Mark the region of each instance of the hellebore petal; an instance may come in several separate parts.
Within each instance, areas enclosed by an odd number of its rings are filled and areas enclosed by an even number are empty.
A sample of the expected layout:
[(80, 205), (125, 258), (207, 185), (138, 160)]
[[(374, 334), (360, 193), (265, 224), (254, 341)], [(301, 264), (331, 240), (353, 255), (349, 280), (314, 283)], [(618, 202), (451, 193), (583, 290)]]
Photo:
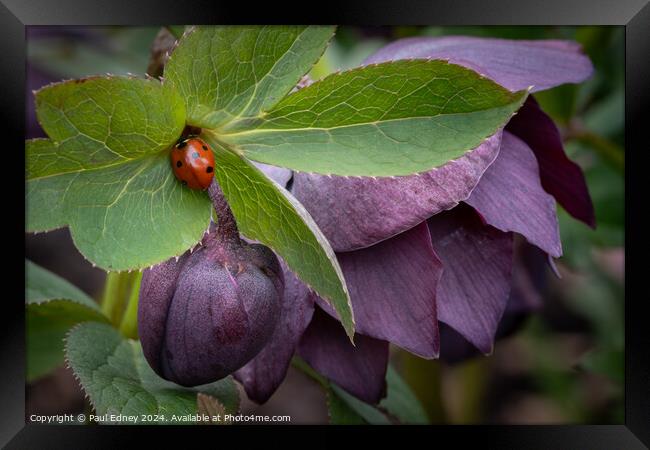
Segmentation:
[(579, 83), (588, 78), (593, 72), (593, 67), (588, 57), (582, 53), (580, 45), (574, 42), (555, 40), (513, 40), (456, 36), (446, 37), (423, 37), (407, 38), (396, 41), (382, 48), (365, 60), (364, 64), (377, 63), (390, 60), (423, 58), (442, 59), (474, 70), (510, 90), (517, 91), (533, 86), (532, 92), (544, 90), (566, 83)]
[(514, 231), (524, 236), (530, 242), (554, 257), (558, 257), (562, 255), (555, 201), (542, 187), (540, 182), (538, 164), (532, 151), (523, 141), (506, 131), (503, 135), (502, 143), (499, 155), (493, 164), (486, 171), (478, 184), (466, 202), (477, 210), (487, 223), (505, 232)]
[(506, 130), (523, 140), (534, 152), (539, 164), (541, 183), (545, 190), (552, 195), (566, 210), (569, 214), (593, 228), (596, 224), (594, 209), (582, 170), (579, 166), (568, 158), (564, 150), (559, 130), (549, 116), (543, 112), (534, 98), (529, 96), (524, 105), (507, 125)]
[(274, 332), (270, 340), (260, 353), (243, 367), (234, 373), (234, 377), (243, 384), (249, 398), (259, 404), (266, 402), (280, 385), (285, 377), (295, 350), (301, 337), (311, 320), (314, 309), (313, 293), (283, 264), (285, 285), (280, 316)]
[(437, 215), (429, 219), (428, 223), (434, 250), (442, 262), (443, 270), (437, 293), (438, 318), (453, 328), (484, 353), (491, 353), (497, 328), (507, 304), (510, 290), (513, 256), (513, 233), (504, 233), (488, 225), (484, 225), (476, 212), (466, 205), (460, 205), (452, 210)]
[[(336, 254), (349, 289), (351, 301), (355, 312), (356, 330), (365, 335), (391, 342), (413, 353), (426, 358), (438, 357), (439, 349), (438, 320), (436, 308), (436, 292), (442, 272), (442, 266), (432, 247), (430, 234), (425, 221), (418, 225), (394, 237), (364, 249)], [(329, 305), (317, 297), (317, 303), (332, 316), (337, 316)]]
[[(546, 288), (546, 282), (549, 272), (548, 255), (536, 247), (515, 236), (514, 257), (512, 276), (512, 286), (506, 308), (497, 328), (495, 339), (501, 339), (511, 335), (521, 328), (528, 316), (541, 307), (541, 298)], [(441, 344), (440, 359), (450, 363), (456, 363), (481, 354), (479, 350), (449, 325), (441, 322), (440, 327)]]
[(547, 292), (548, 284), (549, 270), (553, 270), (550, 264), (549, 256), (542, 250), (519, 237), (515, 242), (515, 264), (513, 269), (512, 282), (512, 287), (509, 304), (506, 312), (511, 315), (518, 314), (527, 314), (539, 310), (543, 304), (543, 295)]
[(429, 172), (410, 176), (391, 178), (352, 178), (301, 173), (294, 173), (292, 193), (307, 209), (330, 242), (335, 251), (342, 252), (368, 247), (413, 227), (440, 211), (452, 208), (467, 198), (479, 181), (484, 172), (495, 159), (499, 151), (502, 133), (498, 132), (478, 147), (459, 158)]
[(356, 345), (353, 346), (338, 322), (320, 309), (316, 308), (311, 322), (301, 339), (298, 351), (300, 356), (317, 371), (351, 394), (368, 403), (378, 403), (386, 393), (386, 383), (385, 378), (387, 369), (389, 348), (388, 342), (371, 338), (357, 333), (354, 339)]
[(440, 329), (441, 343), (440, 360), (450, 364), (455, 364), (480, 355), (485, 354), (479, 350), (459, 333), (450, 326), (444, 323), (440, 323)]
[(177, 279), (190, 254), (186, 252), (177, 259), (172, 258), (154, 267), (143, 272), (140, 288), (140, 299), (138, 307), (138, 328), (144, 356), (152, 367), (159, 367), (163, 345), (168, 312), (176, 287)]

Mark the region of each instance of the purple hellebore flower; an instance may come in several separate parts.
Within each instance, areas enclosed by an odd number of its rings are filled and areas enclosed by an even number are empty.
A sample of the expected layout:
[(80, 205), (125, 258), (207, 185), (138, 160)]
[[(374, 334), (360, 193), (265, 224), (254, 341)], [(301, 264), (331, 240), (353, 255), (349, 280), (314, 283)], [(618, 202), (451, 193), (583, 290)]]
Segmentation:
[(144, 355), (154, 371), (164, 378), (184, 386), (193, 386), (208, 383), (225, 377), (240, 368), (260, 352), (275, 331), (285, 291), (283, 272), (278, 259), (270, 249), (260, 244), (250, 244), (241, 239), (233, 216), (217, 182), (213, 181), (208, 190), (219, 218), (196, 250), (186, 252), (177, 259), (173, 258), (153, 268), (143, 271), (138, 308), (138, 328)]
[[(509, 123), (481, 145), (457, 159), (424, 174), (391, 178), (351, 178), (294, 172), (290, 191), (308, 210), (335, 250), (349, 288), (357, 325), (356, 348), (350, 344), (331, 307), (302, 284), (284, 265), (285, 293), (279, 323), (266, 347), (234, 375), (244, 386), (249, 397), (259, 403), (265, 403), (282, 381), (295, 351), (316, 370), (365, 402), (376, 403), (384, 396), (389, 342), (424, 358), (458, 359), (476, 353), (491, 354), (495, 338), (508, 332), (518, 315), (539, 307), (534, 280), (553, 259), (562, 255), (555, 201), (559, 202), (571, 215), (593, 227), (596, 221), (582, 170), (565, 155), (558, 129), (531, 96)], [(422, 58), (441, 59), (470, 68), (513, 91), (531, 87), (532, 93), (567, 83), (579, 83), (592, 75), (592, 65), (576, 43), (561, 41), (518, 41), (464, 37), (406, 38), (387, 45), (366, 60), (365, 65), (389, 60)], [(285, 186), (291, 171), (259, 165), (269, 175)]]

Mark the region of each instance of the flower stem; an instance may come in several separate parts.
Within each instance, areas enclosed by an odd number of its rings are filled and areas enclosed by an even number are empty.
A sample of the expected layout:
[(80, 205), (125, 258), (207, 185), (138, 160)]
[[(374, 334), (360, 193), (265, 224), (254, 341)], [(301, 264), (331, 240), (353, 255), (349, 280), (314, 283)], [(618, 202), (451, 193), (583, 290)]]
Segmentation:
[(239, 233), (235, 218), (229, 205), (227, 202), (222, 190), (215, 177), (209, 186), (208, 191), (210, 197), (217, 215), (216, 231), (215, 236), (218, 239), (224, 242), (239, 243), (240, 241)]
[(128, 303), (120, 324), (120, 332), (126, 337), (132, 339), (138, 339), (137, 316), (139, 296), (140, 284), (142, 277), (142, 272), (138, 272), (135, 277), (131, 285), (131, 290), (128, 299)]
[(121, 272), (110, 272), (107, 275), (101, 302), (101, 310), (110, 320), (115, 327), (119, 326), (130, 292), (130, 287), (137, 273)]

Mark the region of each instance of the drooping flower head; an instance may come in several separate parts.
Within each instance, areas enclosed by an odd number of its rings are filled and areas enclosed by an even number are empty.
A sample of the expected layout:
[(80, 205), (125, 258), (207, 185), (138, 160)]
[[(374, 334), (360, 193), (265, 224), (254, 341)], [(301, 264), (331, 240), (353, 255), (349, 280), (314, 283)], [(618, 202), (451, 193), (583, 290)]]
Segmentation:
[(186, 386), (205, 384), (225, 377), (241, 367), (257, 354), (266, 345), (274, 330), (279, 316), (284, 290), (284, 278), (277, 258), (268, 248), (259, 244), (249, 244), (240, 239), (236, 225), (217, 183), (213, 180), (209, 192), (219, 213), (218, 225), (214, 225), (197, 249), (145, 271), (141, 284), (138, 318), (138, 324), (144, 355), (152, 367), (161, 377)]

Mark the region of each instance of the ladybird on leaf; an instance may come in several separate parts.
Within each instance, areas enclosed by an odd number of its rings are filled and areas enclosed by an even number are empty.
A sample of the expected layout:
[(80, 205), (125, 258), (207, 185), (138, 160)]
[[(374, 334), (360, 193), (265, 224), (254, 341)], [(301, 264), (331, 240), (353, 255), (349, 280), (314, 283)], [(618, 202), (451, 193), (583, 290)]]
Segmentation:
[(212, 151), (208, 144), (198, 137), (189, 137), (178, 142), (171, 152), (171, 163), (174, 174), (179, 181), (191, 189), (200, 190), (204, 190), (208, 188), (214, 176), (215, 159)]

